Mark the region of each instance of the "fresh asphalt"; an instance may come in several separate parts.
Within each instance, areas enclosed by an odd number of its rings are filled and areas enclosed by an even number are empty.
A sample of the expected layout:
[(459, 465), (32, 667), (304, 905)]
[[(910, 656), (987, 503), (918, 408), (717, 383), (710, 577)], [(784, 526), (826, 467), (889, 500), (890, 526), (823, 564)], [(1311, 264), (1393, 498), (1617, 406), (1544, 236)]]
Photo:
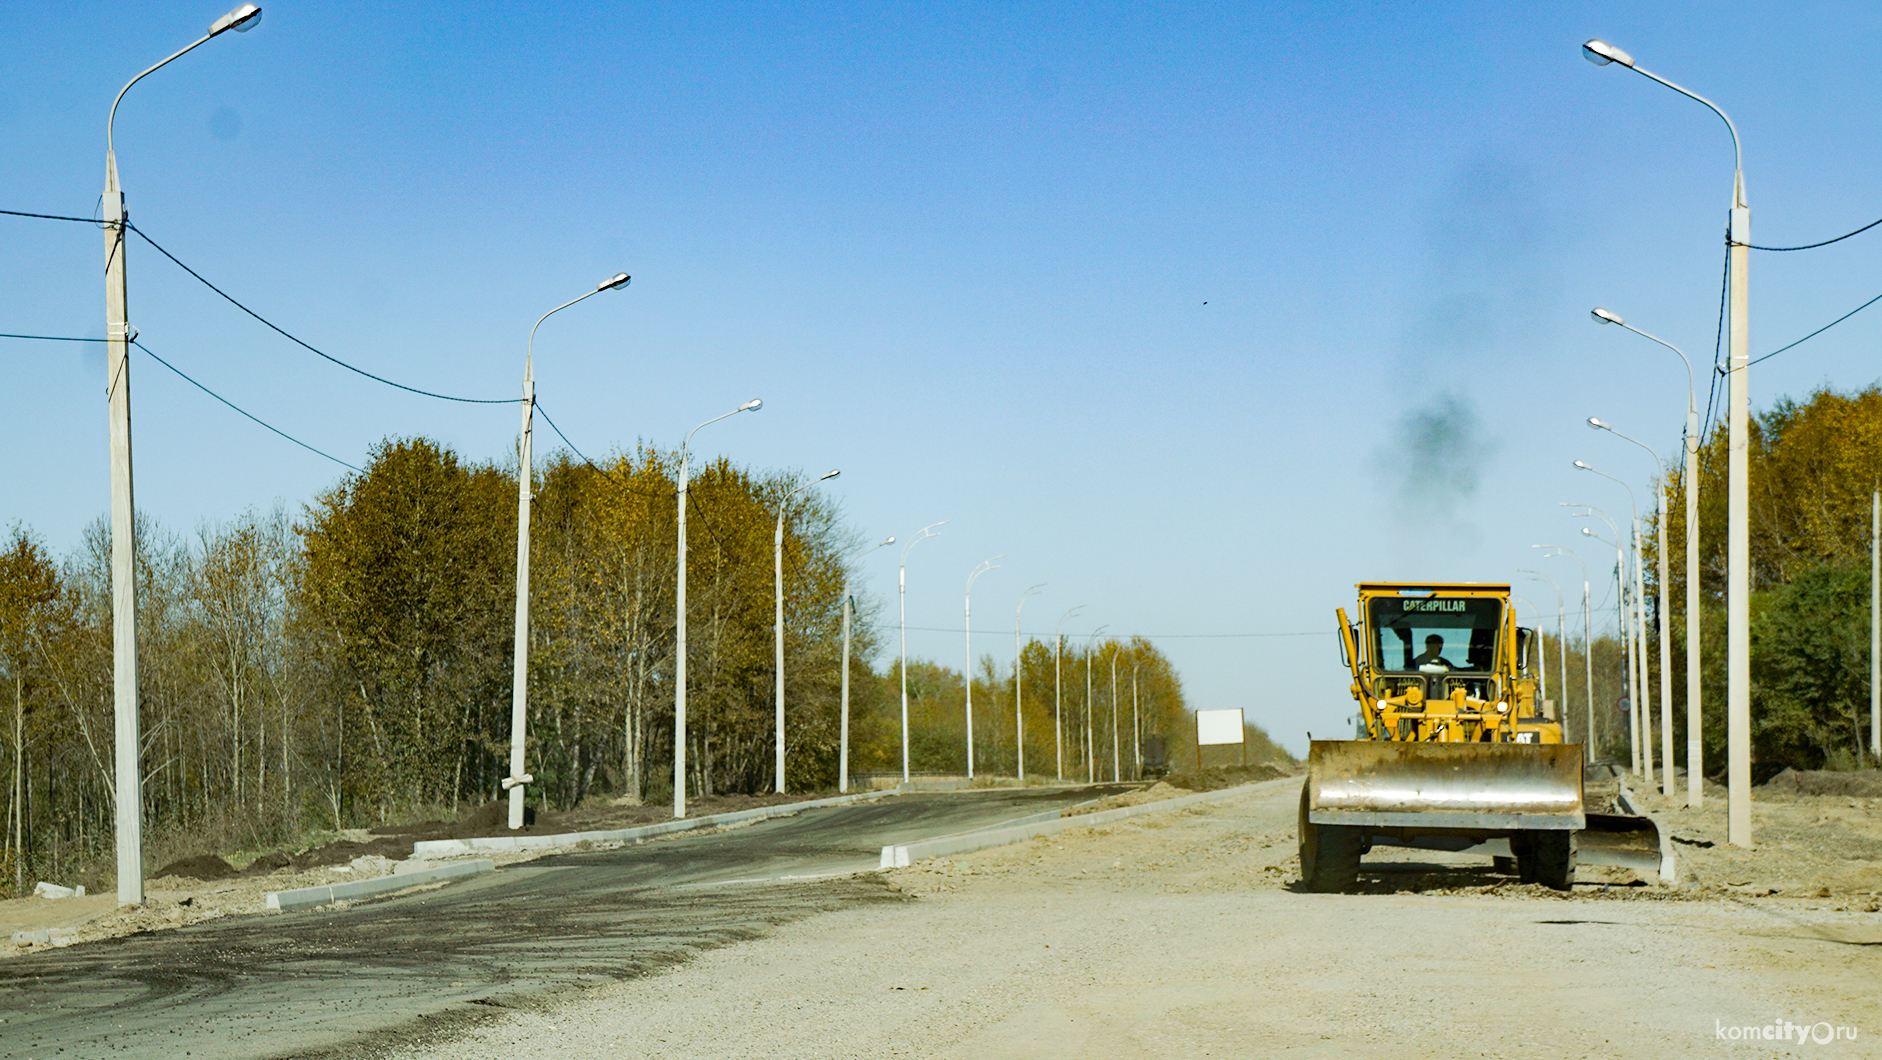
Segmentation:
[(220, 921), (37, 953), (0, 963), (0, 1057), (258, 1058), (372, 1056), (397, 1043), (451, 1034), (507, 1008), (538, 1006), (560, 991), (648, 974), (705, 949), (763, 935), (774, 925), (855, 903), (904, 900), (874, 874), (881, 847), (969, 831), (1123, 790), (1103, 787), (906, 794), (847, 806), (815, 809), (709, 834), (687, 834), (617, 849), (555, 855), (441, 889), (349, 907)]

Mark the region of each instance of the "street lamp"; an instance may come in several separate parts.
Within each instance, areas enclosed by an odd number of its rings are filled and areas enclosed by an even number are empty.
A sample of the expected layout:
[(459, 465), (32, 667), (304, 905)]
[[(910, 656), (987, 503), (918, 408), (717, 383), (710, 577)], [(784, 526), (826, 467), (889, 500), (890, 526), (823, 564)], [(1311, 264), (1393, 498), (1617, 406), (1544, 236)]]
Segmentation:
[(1664, 476), (1664, 465), (1651, 447), (1621, 432), (1595, 417), (1590, 417), (1588, 422), (1592, 428), (1606, 431), (1645, 450), (1661, 474), (1656, 484), (1657, 520), (1657, 572), (1660, 590), (1656, 595), (1659, 639), (1662, 771), (1662, 793), (1669, 799), (1673, 798), (1674, 770), (1670, 670), (1671, 648), (1668, 552), (1667, 535), (1668, 507)]
[(519, 485), (511, 743), (509, 776), (502, 780), (502, 787), (509, 792), (508, 827), (514, 831), (523, 825), (525, 785), (533, 782), (533, 776), (524, 772), (529, 634), (530, 576), (530, 507), (533, 496), (532, 431), (534, 397), (533, 368), (533, 341), (536, 331), (548, 317), (594, 294), (627, 286), (631, 278), (625, 273), (617, 273), (582, 295), (547, 312), (532, 327), (526, 349), (526, 358), (522, 389), (522, 421), (519, 442)]
[(1026, 600), (1044, 588), (1046, 583), (1041, 583), (1028, 588), (1020, 597), (1015, 610), (1015, 705), (1016, 735), (1016, 778), (1023, 787), (1024, 781), (1023, 674), (1023, 647), (1021, 638), (1020, 615)]
[(847, 792), (849, 756), (849, 701), (852, 605), (853, 601), (850, 564), (863, 555), (894, 543), (897, 538), (890, 536), (882, 541), (852, 554), (844, 568), (842, 675), (841, 682), (839, 792)]
[(775, 605), (774, 609), (776, 694), (775, 699), (775, 793), (785, 794), (785, 691), (783, 607), (784, 595), (782, 553), (785, 518), (790, 504), (797, 495), (816, 483), (837, 477), (841, 471), (833, 469), (816, 479), (802, 484), (787, 493), (779, 505), (774, 536), (774, 571)]
[(1088, 635), (1085, 664), (1086, 671), (1085, 724), (1085, 745), (1087, 761), (1087, 783), (1095, 783), (1095, 727), (1093, 707), (1092, 669), (1091, 664), (1095, 649), (1093, 643), (1100, 633), (1108, 628), (1108, 624), (1099, 627)]
[(1540, 579), (1551, 585), (1558, 598), (1558, 649), (1559, 665), (1558, 670), (1562, 695), (1557, 720), (1565, 718), (1567, 708), (1568, 686), (1568, 676), (1566, 650), (1567, 642), (1565, 620), (1565, 598), (1559, 586), (1551, 577), (1540, 571), (1518, 569), (1517, 572), (1535, 576), (1528, 580)]
[(909, 730), (906, 668), (907, 664), (906, 641), (906, 561), (909, 551), (923, 540), (939, 534), (934, 528), (946, 524), (946, 519), (926, 527), (903, 548), (898, 573), (898, 595), (900, 611), (900, 684), (901, 712), (901, 752), (903, 779), (904, 785), (910, 782), (909, 759)]
[(1142, 781), (1142, 743), (1140, 717), (1138, 702), (1138, 672), (1144, 660), (1140, 659), (1132, 666), (1133, 720), (1134, 750), (1134, 780)]
[[(1649, 786), (1653, 784), (1651, 692), (1647, 657), (1643, 561), (1641, 551), (1637, 498), (1630, 485), (1620, 478), (1600, 471), (1582, 461), (1575, 461), (1575, 466), (1622, 485), (1629, 497), (1631, 518), (1629, 539), (1633, 568), (1632, 621), (1633, 631), (1630, 661), (1634, 672), (1632, 710), (1639, 713), (1638, 727), (1641, 740), (1636, 772), (1643, 775)], [(1621, 537), (1616, 529), (1616, 545), (1620, 545)], [(1663, 670), (1661, 683), (1664, 690), (1666, 676)]]
[(261, 8), (246, 2), (215, 21), (202, 37), (127, 81), (114, 99), (107, 121), (106, 185), (101, 202), (101, 218), (105, 233), (107, 391), (109, 416), (111, 513), (111, 570), (115, 788), (115, 828), (118, 904), (141, 905), (144, 900), (142, 832), (142, 787), (139, 714), (133, 487), (130, 405), (129, 346), (134, 334), (127, 321), (126, 232), (128, 221), (114, 151), (115, 112), (128, 90), (143, 78), (230, 28), (243, 33), (259, 23)]
[[(1749, 213), (1742, 172), (1742, 148), (1735, 126), (1721, 108), (1703, 97), (1637, 66), (1629, 54), (1598, 39), (1583, 44), (1584, 56), (1597, 65), (1617, 62), (1709, 108), (1725, 122), (1734, 144), (1735, 168), (1728, 245), (1728, 269), (1730, 286), (1728, 385), (1727, 679), (1728, 842), (1748, 848), (1752, 842), (1750, 811), (1750, 689), (1748, 491), (1748, 291)], [(1689, 763), (1689, 787), (1698, 771)]]
[[(1539, 688), (1538, 693), (1542, 700), (1548, 700), (1547, 691), (1546, 654), (1539, 650), (1538, 655)], [(1511, 593), (1512, 600), (1527, 606), (1537, 615), (1537, 622), (1536, 633), (1540, 636), (1542, 625), (1546, 619), (1544, 614), (1536, 604), (1520, 594)], [(1520, 610), (1517, 614), (1520, 621)]]
[[(1703, 748), (1701, 740), (1702, 720), (1701, 614), (1699, 496), (1701, 485), (1699, 470), (1699, 424), (1696, 406), (1696, 392), (1691, 361), (1678, 347), (1628, 324), (1617, 314), (1598, 307), (1590, 313), (1598, 322), (1615, 324), (1670, 349), (1680, 357), (1688, 373), (1688, 405), (1683, 446), (1685, 454), (1684, 491), (1686, 540), (1686, 618), (1687, 806), (1700, 807), (1703, 798), (1702, 773)], [(1670, 728), (1663, 717), (1663, 733), (1670, 734)], [(1664, 513), (1664, 495), (1662, 491), (1662, 509)]]
[(1063, 641), (1063, 629), (1066, 622), (1072, 617), (1082, 611), (1085, 605), (1078, 605), (1065, 613), (1060, 619), (1055, 632), (1054, 656), (1055, 726), (1055, 748), (1056, 776), (1059, 781), (1064, 781), (1063, 760), (1062, 681), (1062, 669), (1061, 665)]
[(974, 735), (972, 706), (973, 658), (971, 650), (971, 586), (978, 576), (998, 566), (994, 561), (1007, 555), (1001, 554), (982, 562), (970, 573), (964, 593), (964, 639), (966, 657), (965, 684), (965, 710), (967, 775), (970, 782), (974, 776)]
[(1111, 705), (1113, 745), (1113, 782), (1121, 780), (1121, 765), (1120, 742), (1118, 723), (1117, 692), (1117, 662), (1120, 646), (1113, 640), (1112, 645), (1110, 701)]
[[(1531, 548), (1556, 549), (1555, 553), (1545, 553), (1543, 558), (1554, 558), (1565, 555), (1576, 560), (1583, 573), (1584, 649), (1584, 687), (1586, 699), (1586, 731), (1584, 735), (1584, 761), (1591, 761), (1594, 741), (1594, 709), (1592, 689), (1592, 645), (1590, 585), (1586, 563), (1576, 552), (1565, 546), (1549, 544), (1531, 545)], [(1567, 713), (1565, 701), (1563, 714)]]
[(753, 399), (728, 412), (701, 423), (687, 433), (680, 452), (681, 461), (677, 497), (676, 626), (675, 655), (675, 711), (673, 787), (674, 791), (674, 818), (682, 818), (686, 815), (687, 651), (687, 508), (690, 480), (690, 440), (700, 429), (741, 412), (758, 410), (763, 405), (761, 399)]
[(1594, 506), (1582, 504), (1573, 506), (1587, 508), (1586, 512), (1575, 513), (1577, 517), (1596, 516), (1610, 527), (1614, 542), (1599, 538), (1590, 528), (1583, 527), (1580, 533), (1616, 550), (1616, 605), (1617, 637), (1622, 648), (1621, 664), (1623, 696), (1628, 702), (1630, 770), (1638, 775), (1641, 771), (1639, 754), (1638, 717), (1633, 704), (1639, 695), (1633, 668), (1633, 642), (1628, 618), (1629, 594), (1626, 584), (1626, 564), (1617, 523), (1604, 512)]

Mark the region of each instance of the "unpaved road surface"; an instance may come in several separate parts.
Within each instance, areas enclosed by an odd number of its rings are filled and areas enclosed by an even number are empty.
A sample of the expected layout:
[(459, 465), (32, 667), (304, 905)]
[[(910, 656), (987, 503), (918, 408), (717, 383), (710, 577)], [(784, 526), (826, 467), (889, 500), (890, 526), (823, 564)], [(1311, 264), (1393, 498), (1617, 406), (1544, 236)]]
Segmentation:
[[(884, 874), (903, 901), (864, 901), (778, 926), (765, 937), (701, 953), (688, 963), (521, 1011), (488, 1011), (418, 1042), (383, 1040), (352, 1055), (418, 1060), (611, 1056), (690, 1058), (931, 1057), (953, 1060), (1239, 1057), (1365, 1058), (1864, 1057), (1882, 1056), (1882, 928), (1875, 914), (1806, 901), (1676, 892), (1625, 884), (1626, 873), (1605, 870), (1567, 895), (1514, 884), (1477, 858), (1392, 850), (1368, 859), (1365, 894), (1296, 894), (1294, 823), (1300, 780), (1269, 782), (1230, 802), (1070, 832)], [(1816, 1042), (1764, 1040), (1788, 1023), (1820, 1035), (1853, 1028), (1859, 1038)]]
[(642, 977), (717, 946), (762, 937), (778, 925), (822, 912), (908, 902), (875, 872), (880, 846), (964, 831), (1117, 791), (1099, 788), (910, 794), (852, 806), (811, 810), (713, 834), (687, 835), (630, 847), (549, 857), (439, 890), (355, 907), (223, 920), (24, 955), (0, 964), (0, 1057), (255, 1058), (294, 1055), (347, 1056), (381, 1049), (415, 1035), (434, 1035), (519, 1006), (540, 1007), (559, 992)]

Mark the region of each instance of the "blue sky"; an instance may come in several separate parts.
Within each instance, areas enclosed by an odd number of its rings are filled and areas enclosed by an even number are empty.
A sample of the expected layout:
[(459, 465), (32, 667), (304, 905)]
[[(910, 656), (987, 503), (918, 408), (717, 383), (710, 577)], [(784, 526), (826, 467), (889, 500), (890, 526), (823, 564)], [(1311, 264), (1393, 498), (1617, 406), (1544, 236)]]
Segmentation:
[[(1087, 605), (1067, 631), (1158, 634), (1200, 708), (1239, 706), (1291, 747), (1340, 728), (1351, 709), (1329, 627), (1358, 580), (1502, 580), (1535, 563), (1528, 544), (1576, 534), (1559, 501), (1626, 509), (1621, 489), (1569, 466), (1578, 458), (1646, 487), (1646, 455), (1582, 425), (1593, 414), (1669, 453), (1678, 447), (1685, 373), (1671, 353), (1587, 317), (1598, 303), (1710, 362), (1731, 174), (1730, 139), (1709, 111), (1626, 70), (1583, 63), (1578, 44), (1597, 35), (1728, 109), (1744, 137), (1754, 243), (1787, 245), (1830, 237), (1882, 216), (1882, 103), (1872, 74), (1882, 16), (1865, 5), (1571, 4), (589, 5), (574, 10), (464, 3), (417, 9), (275, 0), (254, 32), (217, 38), (132, 89), (118, 115), (118, 160), (133, 220), (190, 265), (313, 345), (407, 384), (476, 396), (513, 397), (530, 323), (617, 270), (636, 279), (553, 318), (536, 340), (542, 406), (591, 455), (644, 439), (671, 446), (693, 425), (756, 395), (766, 408), (702, 431), (697, 446), (756, 466), (845, 472), (826, 486), (870, 539), (950, 522), (910, 555), (910, 625), (957, 630), (966, 575), (988, 555), (1009, 557), (975, 584), (976, 646), (1008, 661), (1014, 600), (1040, 581), (1025, 627), (1048, 634), (1067, 607)], [(480, 459), (514, 451), (514, 407), (443, 405), (338, 371), (247, 319), (140, 244), (131, 246), (130, 317), (151, 349), (271, 423), (355, 464), (383, 436), (426, 434)], [(103, 118), (122, 82), (202, 32), (220, 5), (39, 4), (10, 10), (0, 90), (0, 208), (88, 216), (102, 186)], [(260, 431), (142, 357), (134, 363), (138, 505), (177, 531), (279, 499), (296, 507), (343, 470)], [(16, 457), (0, 465), (0, 523), (22, 522), (64, 551), (108, 505), (102, 355), (88, 348), (0, 341)], [(0, 217), (0, 332), (102, 336), (101, 234), (82, 226)], [(1882, 292), (1882, 229), (1828, 249), (1752, 260), (1752, 352), (1773, 350)], [(1881, 307), (1753, 370), (1753, 402), (1877, 381)], [(1406, 454), (1405, 416), (1459, 407), (1476, 423), (1448, 472)], [(960, 666), (959, 633), (918, 631), (910, 651)], [(866, 583), (891, 605), (898, 548), (868, 559)]]

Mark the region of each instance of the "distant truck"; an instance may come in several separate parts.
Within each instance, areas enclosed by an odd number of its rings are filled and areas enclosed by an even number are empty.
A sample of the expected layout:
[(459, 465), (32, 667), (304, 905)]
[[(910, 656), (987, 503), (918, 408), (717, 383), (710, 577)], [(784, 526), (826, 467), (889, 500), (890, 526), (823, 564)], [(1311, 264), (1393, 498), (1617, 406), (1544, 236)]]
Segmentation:
[(1168, 740), (1160, 734), (1151, 734), (1144, 737), (1141, 748), (1142, 764), (1142, 779), (1161, 779), (1170, 773)]

